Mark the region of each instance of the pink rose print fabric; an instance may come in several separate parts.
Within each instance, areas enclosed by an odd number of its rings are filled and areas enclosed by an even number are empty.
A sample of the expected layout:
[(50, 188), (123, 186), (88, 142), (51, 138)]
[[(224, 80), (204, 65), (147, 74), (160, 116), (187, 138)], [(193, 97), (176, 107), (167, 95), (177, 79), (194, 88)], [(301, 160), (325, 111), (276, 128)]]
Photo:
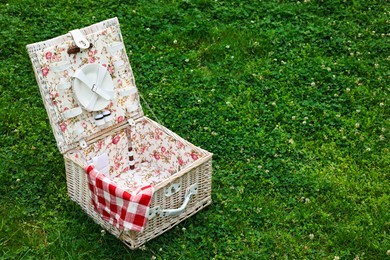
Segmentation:
[[(71, 158), (82, 158), (86, 165), (94, 157), (107, 153), (110, 161), (109, 166), (109, 178), (113, 180), (120, 188), (131, 190), (135, 190), (146, 185), (150, 184), (154, 185), (168, 178), (179, 171), (187, 167), (204, 155), (200, 150), (198, 150), (193, 146), (173, 137), (158, 127), (156, 123), (147, 118), (144, 118), (137, 122), (135, 126), (131, 128), (130, 136), (126, 133), (126, 129), (108, 136), (92, 144), (86, 149), (70, 154)], [(134, 156), (135, 164), (135, 170), (129, 170), (129, 164), (127, 151), (130, 144), (135, 152)]]

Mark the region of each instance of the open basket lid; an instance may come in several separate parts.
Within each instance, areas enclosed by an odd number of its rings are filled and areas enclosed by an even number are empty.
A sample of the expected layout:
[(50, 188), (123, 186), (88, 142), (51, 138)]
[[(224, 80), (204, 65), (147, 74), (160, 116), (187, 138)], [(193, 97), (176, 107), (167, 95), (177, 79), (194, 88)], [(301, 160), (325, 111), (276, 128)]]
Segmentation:
[(130, 119), (136, 119), (144, 115), (139, 100), (139, 94), (135, 84), (134, 76), (126, 52), (117, 17), (77, 30), (73, 30), (66, 34), (49, 40), (27, 45), (27, 49), (31, 60), (39, 87), (60, 152), (64, 153), (80, 145), (82, 146), (89, 140), (112, 128), (125, 124)]

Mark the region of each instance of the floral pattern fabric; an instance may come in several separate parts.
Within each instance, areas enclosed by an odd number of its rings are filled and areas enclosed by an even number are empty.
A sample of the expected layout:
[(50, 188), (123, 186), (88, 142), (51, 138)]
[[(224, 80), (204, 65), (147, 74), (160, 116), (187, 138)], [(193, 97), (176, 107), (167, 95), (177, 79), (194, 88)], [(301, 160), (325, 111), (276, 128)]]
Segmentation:
[[(74, 143), (83, 138), (93, 135), (102, 129), (95, 124), (94, 114), (83, 109), (81, 114), (72, 118), (66, 118), (63, 113), (80, 106), (72, 91), (72, 76), (77, 69), (86, 64), (100, 64), (106, 68), (113, 80), (114, 85), (115, 97), (104, 110), (109, 110), (114, 118), (114, 124), (122, 122), (126, 118), (132, 117), (128, 108), (134, 104), (139, 104), (139, 100), (138, 93), (127, 95), (120, 95), (121, 91), (131, 87), (135, 87), (134, 79), (127, 58), (118, 27), (112, 26), (98, 32), (86, 35), (86, 37), (93, 47), (76, 54), (67, 54), (68, 49), (73, 46), (73, 38), (60, 44), (43, 49), (38, 54), (38, 58), (45, 83), (45, 91), (49, 105), (54, 115), (48, 115), (56, 118), (57, 130), (55, 133), (62, 136), (66, 146)], [(82, 126), (83, 132), (81, 135), (74, 130)], [(115, 45), (123, 46), (118, 48), (110, 48)]]
[[(131, 191), (150, 184), (155, 185), (188, 166), (203, 156), (203, 153), (192, 145), (186, 144), (180, 140), (171, 136), (149, 119), (145, 118), (137, 122), (135, 126), (130, 129), (125, 129), (104, 138), (90, 145), (85, 149), (70, 154), (70, 158), (78, 158), (88, 164), (92, 158), (107, 152), (110, 162), (109, 177), (123, 189)], [(130, 144), (134, 151), (135, 169), (129, 170), (129, 163), (128, 150)], [(129, 131), (132, 134), (128, 135)]]

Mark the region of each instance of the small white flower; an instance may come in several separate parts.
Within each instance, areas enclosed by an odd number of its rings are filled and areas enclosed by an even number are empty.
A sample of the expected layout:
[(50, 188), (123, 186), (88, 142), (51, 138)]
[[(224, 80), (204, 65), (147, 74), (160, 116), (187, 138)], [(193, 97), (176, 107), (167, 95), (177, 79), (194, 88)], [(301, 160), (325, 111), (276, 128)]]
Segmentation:
[(371, 148), (367, 147), (366, 150), (368, 152), (372, 151), (371, 150)]
[(228, 49), (230, 48), (230, 45), (228, 45), (224, 46)]
[(382, 102), (379, 104), (382, 108), (384, 105), (384, 103)]
[(232, 59), (234, 59), (234, 56), (229, 57)]
[(329, 67), (327, 67), (327, 71), (330, 72), (331, 70), (331, 68)]
[(296, 118), (296, 116), (292, 116), (292, 120), (295, 120)]
[(200, 99), (196, 102), (201, 103), (202, 101)]
[(188, 57), (186, 60), (185, 58), (185, 62), (189, 62), (189, 61)]
[(151, 259), (153, 260), (157, 259), (156, 256), (152, 256)]
[(276, 106), (276, 102), (272, 102), (271, 104), (272, 106)]
[(334, 95), (334, 97), (338, 97), (339, 96), (336, 92)]
[(305, 203), (308, 204), (310, 203), (310, 199), (309, 198), (305, 198)]
[(265, 170), (266, 173), (270, 173), (269, 172), (268, 168), (267, 170)]
[(378, 68), (379, 66), (378, 62), (377, 64), (376, 62), (374, 65), (375, 68)]
[(356, 110), (356, 113), (360, 113), (362, 111), (360, 110)]
[(175, 44), (177, 44), (177, 40), (176, 39), (172, 42)]
[(357, 128), (361, 127), (360, 126), (360, 123), (356, 123), (355, 126)]
[(352, 90), (350, 88), (346, 88), (346, 92), (350, 92)]
[(215, 91), (214, 87), (212, 90), (211, 88), (211, 92), (215, 92)]
[(304, 116), (304, 120), (308, 120), (308, 119), (307, 115), (305, 118)]
[(259, 164), (258, 169), (261, 169), (262, 167), (262, 165), (260, 165)]
[(335, 256), (334, 259), (335, 260), (340, 260), (340, 257), (339, 256)]
[(337, 114), (336, 117), (339, 118), (342, 116), (339, 114)]
[(311, 82), (311, 86), (315, 86), (317, 84), (314, 82), (315, 81)]
[(310, 241), (311, 240), (315, 239), (314, 238), (314, 234), (309, 234)]
[(161, 248), (158, 250), (161, 252), (164, 250)]
[(293, 144), (294, 144), (294, 140), (293, 139), (289, 139), (288, 142), (288, 143)]
[(304, 121), (302, 123), (303, 125), (307, 125), (305, 124), (308, 122)]
[(383, 132), (387, 131), (386, 130), (386, 128), (382, 127), (381, 130)]
[(16, 179), (16, 182), (20, 182), (20, 179)]
[(147, 31), (151, 31), (150, 30), (149, 26), (148, 28), (146, 28)]
[(183, 226), (182, 231), (185, 232), (186, 230), (185, 226), (184, 228)]

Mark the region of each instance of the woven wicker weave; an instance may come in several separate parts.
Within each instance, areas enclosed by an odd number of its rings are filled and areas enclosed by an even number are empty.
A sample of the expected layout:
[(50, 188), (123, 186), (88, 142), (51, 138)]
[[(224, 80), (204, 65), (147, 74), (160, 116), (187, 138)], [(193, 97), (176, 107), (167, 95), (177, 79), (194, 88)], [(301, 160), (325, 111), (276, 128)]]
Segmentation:
[[(43, 70), (41, 54), (43, 50), (72, 41), (70, 33), (56, 38), (27, 46), (41, 94), (56, 138), (59, 149), (64, 154), (68, 193), (71, 199), (80, 205), (83, 210), (98, 224), (125, 243), (129, 248), (134, 249), (153, 238), (163, 233), (197, 212), (211, 203), (211, 196), (212, 154), (190, 143), (163, 126), (144, 116), (141, 107), (133, 113), (126, 113), (125, 120), (103, 129), (91, 127), (89, 135), (82, 138), (69, 140), (70, 138), (66, 136), (60, 124), (63, 120), (59, 117), (50, 95), (50, 83), (46, 79)], [(186, 191), (194, 184), (198, 184), (198, 192), (190, 200), (183, 212), (175, 216), (164, 216), (157, 214), (148, 220), (147, 226), (142, 232), (128, 231), (121, 230), (105, 221), (93, 208), (87, 177), (84, 168), (86, 164), (87, 158), (75, 157), (74, 153), (83, 151), (79, 144), (81, 140), (88, 145), (92, 145), (105, 137), (110, 135), (114, 132), (130, 126), (126, 123), (129, 119), (137, 125), (146, 122), (164, 133), (165, 138), (178, 142), (200, 155), (199, 158), (179, 169), (167, 178), (155, 184), (155, 190), (150, 208), (160, 207), (162, 209), (176, 209), (182, 206)], [(122, 42), (122, 36), (120, 32), (118, 20), (115, 18), (81, 29), (84, 34), (92, 34), (110, 27), (116, 27), (118, 39)], [(126, 54), (125, 60), (126, 72), (125, 78), (129, 84), (135, 86), (135, 80)], [(173, 185), (179, 185), (180, 189), (176, 190), (172, 195), (167, 196), (167, 192)], [(91, 117), (91, 113), (83, 112), (82, 116), (86, 118)], [(135, 102), (140, 101), (137, 95)], [(118, 107), (124, 104), (118, 103)], [(71, 124), (71, 120), (66, 123)]]

